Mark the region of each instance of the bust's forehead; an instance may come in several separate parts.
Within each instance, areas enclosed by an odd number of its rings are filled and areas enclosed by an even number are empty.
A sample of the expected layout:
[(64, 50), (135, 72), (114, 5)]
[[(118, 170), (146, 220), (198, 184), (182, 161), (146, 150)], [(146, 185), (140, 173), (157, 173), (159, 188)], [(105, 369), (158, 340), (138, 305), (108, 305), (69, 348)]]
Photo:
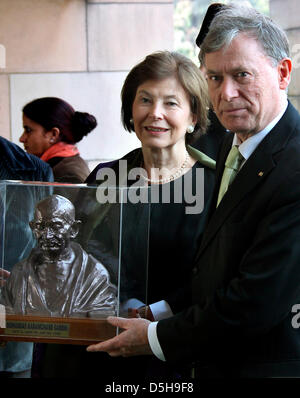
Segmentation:
[(56, 208), (44, 206), (38, 206), (35, 211), (35, 213), (34, 217), (35, 221), (53, 221), (51, 222), (60, 221), (66, 221), (68, 222), (74, 220), (74, 211), (71, 210), (73, 209), (67, 208), (69, 207), (65, 208), (60, 207)]
[(66, 221), (70, 221), (75, 219), (75, 211), (74, 207), (71, 202), (67, 199), (59, 196), (54, 195), (40, 202), (36, 205), (35, 214), (35, 220), (52, 220), (55, 218), (61, 219)]
[(35, 221), (50, 221), (54, 222), (65, 221), (69, 221), (71, 217), (70, 214), (62, 211), (58, 211), (51, 213), (52, 212), (47, 212), (41, 211), (38, 209), (36, 209), (34, 217)]

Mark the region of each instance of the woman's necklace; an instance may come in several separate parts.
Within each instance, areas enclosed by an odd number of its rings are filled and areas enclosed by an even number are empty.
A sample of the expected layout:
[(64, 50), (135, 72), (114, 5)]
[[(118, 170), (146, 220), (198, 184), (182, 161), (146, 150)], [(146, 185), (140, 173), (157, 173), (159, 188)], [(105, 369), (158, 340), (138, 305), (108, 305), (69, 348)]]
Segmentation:
[(187, 151), (185, 151), (185, 159), (184, 161), (178, 169), (172, 174), (169, 177), (165, 178), (156, 180), (154, 179), (150, 179), (141, 174), (141, 176), (144, 180), (151, 183), (162, 184), (167, 183), (177, 178), (182, 174), (184, 170), (187, 166), (189, 159), (189, 155)]

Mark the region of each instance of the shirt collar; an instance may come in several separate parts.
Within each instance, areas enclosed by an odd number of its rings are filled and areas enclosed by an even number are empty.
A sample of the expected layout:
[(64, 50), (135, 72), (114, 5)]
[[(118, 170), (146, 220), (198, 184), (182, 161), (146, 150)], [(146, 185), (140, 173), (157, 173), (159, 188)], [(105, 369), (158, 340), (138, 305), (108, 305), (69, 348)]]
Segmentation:
[(234, 136), (232, 145), (237, 145), (239, 148), (240, 153), (241, 153), (245, 160), (247, 160), (251, 155), (260, 143), (279, 121), (285, 112), (287, 108), (288, 104), (287, 100), (283, 110), (266, 126), (263, 130), (245, 140), (244, 142), (241, 142), (237, 135), (235, 133)]

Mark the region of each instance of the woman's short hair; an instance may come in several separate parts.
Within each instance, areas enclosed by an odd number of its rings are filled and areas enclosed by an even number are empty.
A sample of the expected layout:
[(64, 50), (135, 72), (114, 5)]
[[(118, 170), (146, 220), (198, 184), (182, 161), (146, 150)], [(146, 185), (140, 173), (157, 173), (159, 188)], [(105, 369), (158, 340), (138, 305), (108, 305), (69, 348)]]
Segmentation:
[(205, 65), (205, 54), (217, 51), (224, 47), (229, 46), (234, 38), (240, 33), (244, 33), (253, 38), (260, 44), (264, 53), (272, 62), (274, 67), (284, 58), (289, 57), (289, 44), (288, 39), (284, 31), (268, 17), (258, 12), (255, 8), (234, 4), (229, 4), (218, 12), (213, 19), (206, 37), (202, 43), (200, 48), (199, 59), (201, 65)]
[(134, 67), (129, 73), (126, 78), (122, 88), (121, 95), (122, 106), (121, 111), (121, 117), (124, 128), (128, 131), (133, 131), (133, 127), (130, 121), (132, 117), (132, 108), (138, 87), (145, 82), (149, 80), (162, 80), (166, 78), (173, 77), (177, 78), (188, 96), (190, 101), (191, 112), (196, 115), (197, 123), (196, 122), (194, 133), (186, 135), (186, 142), (189, 143), (196, 139), (202, 133), (206, 131), (208, 124), (208, 113), (209, 101), (206, 81), (202, 73), (196, 65), (188, 58), (176, 52), (162, 51), (150, 54), (141, 62)]
[(71, 105), (62, 99), (54, 97), (42, 97), (34, 100), (24, 106), (22, 111), (24, 115), (33, 121), (39, 124), (48, 131), (55, 127), (60, 130), (60, 134), (59, 139), (62, 141), (73, 144), (77, 143), (97, 126), (97, 122), (96, 118), (88, 113), (75, 111)]

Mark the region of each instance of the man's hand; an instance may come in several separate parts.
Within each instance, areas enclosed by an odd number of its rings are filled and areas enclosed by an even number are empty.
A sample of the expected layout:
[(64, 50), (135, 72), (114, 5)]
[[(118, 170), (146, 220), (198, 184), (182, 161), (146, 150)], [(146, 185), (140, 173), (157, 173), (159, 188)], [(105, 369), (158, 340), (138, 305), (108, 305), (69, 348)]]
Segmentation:
[(102, 351), (107, 352), (111, 357), (121, 356), (126, 357), (138, 355), (153, 355), (148, 341), (147, 332), (150, 321), (139, 318), (133, 318), (129, 319), (117, 317), (108, 317), (107, 321), (111, 324), (125, 330), (123, 332), (113, 338), (103, 342), (87, 347), (87, 351), (93, 352), (98, 351)]
[(0, 288), (3, 287), (6, 282), (7, 278), (10, 276), (10, 272), (9, 272), (2, 268), (0, 268)]

